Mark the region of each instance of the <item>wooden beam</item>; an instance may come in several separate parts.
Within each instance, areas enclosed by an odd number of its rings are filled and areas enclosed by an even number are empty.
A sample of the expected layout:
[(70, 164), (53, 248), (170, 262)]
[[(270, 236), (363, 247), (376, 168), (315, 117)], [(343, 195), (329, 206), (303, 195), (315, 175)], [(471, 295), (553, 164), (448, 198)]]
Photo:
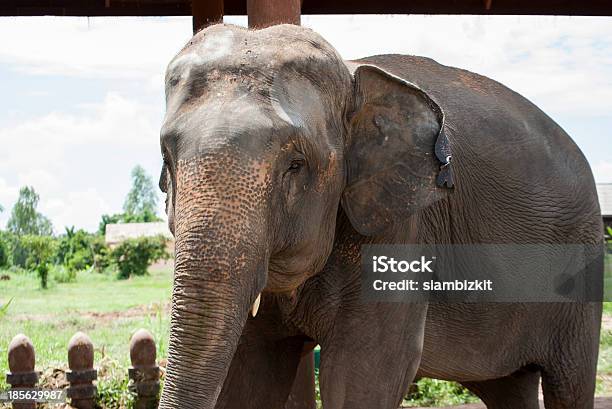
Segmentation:
[[(301, 11), (303, 15), (338, 14), (454, 14), (517, 15), (571, 15), (594, 16), (612, 16), (612, 1), (608, 0), (497, 0), (491, 1), (483, 0), (350, 0), (305, 0)], [(39, 16), (46, 15), (69, 16), (193, 16), (192, 0), (15, 0), (0, 0), (0, 16)], [(223, 12), (212, 13), (218, 15), (247, 15), (247, 0), (223, 0)], [(201, 1), (205, 7), (217, 4), (221, 0), (193, 0), (197, 7)], [(282, 0), (271, 1), (259, 0), (263, 2), (282, 3)], [(210, 22), (221, 21), (217, 16), (218, 20), (208, 18)], [(486, 9), (487, 2), (491, 5), (490, 10)], [(288, 0), (291, 4), (295, 0)]]
[(223, 21), (224, 11), (224, 0), (192, 0), (191, 5), (193, 20), (193, 32), (194, 34), (204, 27), (211, 24), (220, 23)]
[(253, 28), (262, 28), (278, 24), (291, 24), (300, 25), (301, 17), (301, 0), (247, 0), (248, 27)]

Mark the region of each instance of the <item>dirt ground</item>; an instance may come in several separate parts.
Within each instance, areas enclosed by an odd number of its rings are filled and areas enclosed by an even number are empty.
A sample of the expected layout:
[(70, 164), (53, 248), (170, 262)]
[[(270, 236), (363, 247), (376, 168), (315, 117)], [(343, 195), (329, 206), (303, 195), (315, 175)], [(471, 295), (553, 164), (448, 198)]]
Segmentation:
[[(612, 397), (597, 397), (595, 404), (595, 409), (612, 409)], [(437, 408), (440, 409), (487, 409), (483, 404), (469, 404), (471, 405), (451, 406), (453, 407)], [(540, 408), (544, 409), (544, 406), (541, 400), (540, 402)], [(435, 409), (433, 408), (410, 408), (413, 409)]]

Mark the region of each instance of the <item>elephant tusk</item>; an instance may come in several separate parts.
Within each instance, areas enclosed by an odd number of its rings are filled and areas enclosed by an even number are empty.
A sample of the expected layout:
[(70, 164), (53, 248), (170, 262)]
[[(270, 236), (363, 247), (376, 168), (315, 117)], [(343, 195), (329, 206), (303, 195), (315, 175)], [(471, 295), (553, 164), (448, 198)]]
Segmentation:
[(257, 297), (253, 304), (251, 308), (251, 313), (254, 318), (256, 316), (260, 305), (261, 297), (261, 292)]

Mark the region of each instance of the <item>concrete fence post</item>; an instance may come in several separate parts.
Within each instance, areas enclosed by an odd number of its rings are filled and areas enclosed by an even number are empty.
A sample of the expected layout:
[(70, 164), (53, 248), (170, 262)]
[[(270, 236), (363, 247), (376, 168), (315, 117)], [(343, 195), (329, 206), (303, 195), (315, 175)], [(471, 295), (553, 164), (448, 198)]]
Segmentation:
[(130, 389), (137, 394), (134, 409), (142, 409), (157, 408), (160, 386), (160, 370), (156, 363), (156, 347), (154, 339), (151, 333), (144, 329), (140, 329), (132, 336), (130, 344), (130, 357), (132, 366), (128, 370), (129, 377), (133, 382)]
[(93, 343), (87, 335), (81, 332), (77, 332), (70, 340), (68, 346), (68, 362), (70, 370), (66, 374), (67, 380), (71, 383), (67, 391), (67, 395), (71, 400), (71, 406), (78, 409), (94, 409), (94, 401), (97, 389), (93, 382), (97, 377), (97, 370), (93, 368), (94, 360), (94, 350)]
[[(38, 374), (35, 370), (35, 352), (34, 347), (28, 337), (22, 334), (18, 334), (11, 341), (8, 348), (8, 360), (10, 372), (6, 373), (6, 380), (7, 384), (11, 385), (11, 389), (26, 388), (34, 388), (38, 381)], [(36, 409), (36, 402), (13, 402), (12, 407), (15, 409)]]

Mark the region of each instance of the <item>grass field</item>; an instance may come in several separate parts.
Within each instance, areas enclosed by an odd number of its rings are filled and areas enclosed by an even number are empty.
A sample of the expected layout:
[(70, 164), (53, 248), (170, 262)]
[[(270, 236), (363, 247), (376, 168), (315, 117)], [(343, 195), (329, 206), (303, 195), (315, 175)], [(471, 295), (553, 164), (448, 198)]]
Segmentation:
[[(125, 390), (126, 382), (126, 369), (129, 364), (129, 340), (135, 330), (145, 328), (152, 332), (156, 339), (159, 359), (165, 357), (169, 318), (168, 310), (171, 293), (172, 273), (169, 268), (151, 269), (149, 276), (137, 277), (126, 280), (117, 280), (113, 275), (83, 272), (79, 274), (76, 282), (59, 284), (51, 280), (49, 289), (41, 290), (36, 275), (29, 273), (11, 273), (0, 270), (0, 275), (9, 274), (10, 280), (0, 280), (0, 305), (12, 298), (6, 314), (0, 317), (0, 374), (8, 372), (7, 348), (12, 337), (18, 333), (24, 333), (31, 339), (36, 349), (37, 370), (51, 368), (67, 368), (67, 342), (76, 331), (84, 331), (91, 337), (95, 347), (95, 361), (98, 368), (103, 367), (104, 374), (99, 377), (98, 387), (107, 400), (115, 403), (104, 407), (128, 407), (129, 395)], [(612, 394), (612, 301), (604, 304), (604, 324), (602, 329), (599, 367), (598, 394)], [(430, 396), (415, 402), (423, 406), (427, 403), (443, 405), (464, 401), (470, 398), (463, 396), (450, 384), (433, 382), (424, 384), (424, 389), (430, 390)], [(608, 255), (606, 266), (606, 276), (612, 284), (612, 255)], [(0, 375), (0, 389), (6, 388), (4, 376)], [(431, 400), (431, 396), (440, 396), (441, 399)]]
[[(0, 318), (0, 374), (9, 370), (6, 358), (8, 345), (14, 334), (25, 333), (35, 345), (37, 369), (57, 367), (65, 367), (67, 363), (67, 343), (76, 331), (84, 331), (89, 335), (95, 345), (95, 362), (110, 360), (123, 367), (129, 366), (129, 340), (135, 330), (146, 327), (156, 338), (159, 358), (165, 356), (166, 343), (169, 319), (168, 308), (171, 293), (172, 275), (170, 268), (151, 270), (148, 276), (135, 277), (128, 280), (117, 280), (113, 275), (79, 272), (77, 282), (60, 284), (50, 281), (50, 289), (41, 290), (35, 275), (28, 273), (9, 274), (10, 280), (0, 281), (0, 304), (13, 298), (4, 317)], [(0, 376), (0, 390), (6, 386), (4, 376)]]

